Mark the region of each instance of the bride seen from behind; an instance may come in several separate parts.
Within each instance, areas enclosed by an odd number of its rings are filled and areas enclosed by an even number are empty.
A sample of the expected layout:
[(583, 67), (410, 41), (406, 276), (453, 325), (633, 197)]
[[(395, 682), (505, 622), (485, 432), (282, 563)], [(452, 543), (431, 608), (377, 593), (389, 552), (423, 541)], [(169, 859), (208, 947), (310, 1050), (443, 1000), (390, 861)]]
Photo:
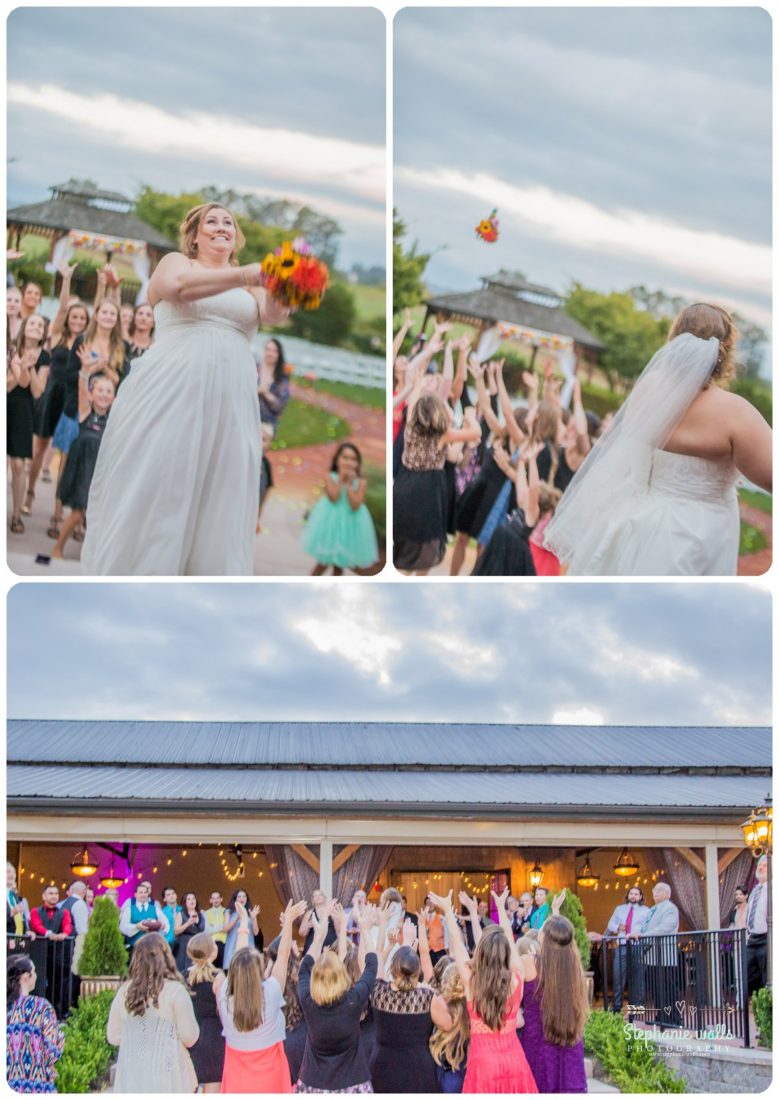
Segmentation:
[(114, 404), (101, 447), (89, 499), (87, 535), (82, 556), (84, 573), (95, 575), (251, 575), (260, 478), (261, 438), (256, 365), (249, 342), (261, 323), (275, 325), (286, 319), (289, 311), (272, 300), (262, 286), (261, 264), (238, 265), (238, 257), (245, 240), (232, 213), (217, 203), (205, 203), (190, 210), (181, 226), (180, 252), (163, 257), (149, 283), (149, 300), (155, 311), (155, 342), (134, 365)]
[(736, 575), (740, 525), (736, 485), (740, 475), (770, 493), (772, 484), (772, 430), (754, 406), (725, 387), (735, 374), (735, 354), (738, 332), (730, 315), (718, 306), (700, 303), (684, 308), (671, 327), (667, 343), (654, 355), (611, 425), (575, 475), (545, 533), (545, 546), (567, 564), (569, 575), (639, 576), (704, 575)]

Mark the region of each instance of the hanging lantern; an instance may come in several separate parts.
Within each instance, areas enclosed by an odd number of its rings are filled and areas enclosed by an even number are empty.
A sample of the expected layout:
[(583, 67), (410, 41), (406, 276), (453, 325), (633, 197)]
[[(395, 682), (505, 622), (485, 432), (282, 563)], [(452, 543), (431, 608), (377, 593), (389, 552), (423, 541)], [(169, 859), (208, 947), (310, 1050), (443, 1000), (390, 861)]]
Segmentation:
[(110, 873), (106, 876), (100, 879), (100, 884), (107, 889), (115, 889), (120, 887), (124, 883), (125, 879), (116, 876), (114, 869), (114, 864), (112, 858)]
[(537, 858), (535, 863), (529, 874), (529, 879), (531, 887), (535, 889), (541, 885), (544, 873), (544, 872)]
[(772, 798), (768, 795), (764, 806), (752, 810), (748, 818), (741, 826), (744, 836), (745, 843), (755, 859), (772, 850)]
[(89, 857), (88, 849), (85, 847), (82, 851), (78, 852), (71, 864), (71, 869), (74, 875), (84, 878), (92, 876), (97, 870), (97, 866)]
[(637, 873), (639, 869), (639, 864), (628, 848), (623, 848), (621, 853), (614, 867), (615, 874), (620, 877), (629, 877)]
[(577, 876), (577, 884), (583, 887), (595, 887), (599, 881), (600, 876), (592, 870), (589, 860), (589, 856), (587, 856), (584, 864), (581, 870)]

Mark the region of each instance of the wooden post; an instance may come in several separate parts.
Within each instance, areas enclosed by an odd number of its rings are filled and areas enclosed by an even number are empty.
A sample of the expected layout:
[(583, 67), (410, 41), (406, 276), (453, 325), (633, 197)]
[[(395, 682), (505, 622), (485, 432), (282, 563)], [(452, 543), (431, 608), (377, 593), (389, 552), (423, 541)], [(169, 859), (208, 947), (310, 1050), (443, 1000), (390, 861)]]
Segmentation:
[(718, 848), (716, 844), (706, 844), (705, 849), (705, 888), (707, 929), (712, 930), (719, 930), (721, 926), (721, 921), (719, 897), (719, 875)]
[(320, 888), (327, 898), (332, 898), (333, 880), (333, 841), (325, 840), (320, 841)]

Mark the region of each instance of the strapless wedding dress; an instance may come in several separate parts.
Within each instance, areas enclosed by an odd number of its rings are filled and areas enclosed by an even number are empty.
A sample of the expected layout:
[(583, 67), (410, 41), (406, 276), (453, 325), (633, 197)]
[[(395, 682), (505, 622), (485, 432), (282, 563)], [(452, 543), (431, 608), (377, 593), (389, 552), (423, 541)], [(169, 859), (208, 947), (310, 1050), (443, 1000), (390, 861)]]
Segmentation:
[(87, 532), (82, 555), (83, 572), (90, 575), (251, 575), (260, 481), (261, 443), (256, 364), (249, 343), (259, 326), (258, 303), (247, 291), (237, 288), (191, 303), (160, 302), (155, 308), (155, 343), (137, 360), (118, 393), (102, 443), (88, 501)]
[(569, 562), (569, 575), (610, 576), (726, 576), (736, 575), (740, 528), (737, 492), (738, 472), (731, 461), (719, 461), (655, 450), (652, 455), (648, 481), (645, 489), (624, 497), (612, 511), (592, 516)]

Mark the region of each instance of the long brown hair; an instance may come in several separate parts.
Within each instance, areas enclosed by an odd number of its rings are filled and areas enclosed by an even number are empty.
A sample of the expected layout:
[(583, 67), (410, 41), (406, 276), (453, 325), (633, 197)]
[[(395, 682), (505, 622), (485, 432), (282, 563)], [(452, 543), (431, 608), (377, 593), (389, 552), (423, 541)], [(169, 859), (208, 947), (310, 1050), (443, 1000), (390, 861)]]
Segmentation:
[(551, 462), (546, 484), (553, 486), (559, 462), (559, 455), (557, 441), (561, 415), (559, 407), (549, 401), (543, 400), (538, 403), (537, 414), (533, 422), (530, 441), (531, 445), (541, 443), (548, 447), (550, 451)]
[(38, 314), (32, 314), (21, 322), (17, 335), (13, 343), (13, 349), (15, 354), (21, 357), (25, 350), (25, 343), (26, 339), (25, 334), (28, 321), (34, 318), (44, 321), (44, 325), (43, 335), (37, 345), (42, 352), (44, 348), (48, 334), (49, 321)]
[(71, 315), (74, 310), (82, 310), (85, 314), (87, 321), (87, 325), (83, 331), (85, 332), (90, 320), (88, 307), (83, 302), (72, 302), (68, 307), (63, 321), (59, 340), (55, 346), (58, 348), (66, 345), (68, 340), (74, 338), (74, 334), (70, 330), (70, 321)]
[(510, 944), (502, 928), (493, 926), (484, 930), (473, 955), (472, 964), (471, 997), (474, 1009), (487, 1027), (494, 1032), (501, 1030), (512, 989), (512, 976), (510, 968)]
[(465, 1059), (470, 1035), (470, 1026), (464, 984), (456, 965), (450, 962), (443, 973), (440, 984), (440, 994), (443, 998), (452, 1021), (451, 1030), (444, 1031), (436, 1027), (429, 1041), (429, 1048), (435, 1062), (439, 1065), (446, 1061), (452, 1070), (458, 1070)]
[(712, 380), (725, 384), (736, 375), (735, 350), (739, 335), (739, 331), (729, 313), (721, 307), (706, 303), (696, 303), (684, 308), (674, 321), (668, 335), (668, 342), (684, 333), (690, 333), (704, 340), (714, 337), (719, 341), (720, 347), (718, 358), (711, 376)]
[(105, 299), (95, 310), (83, 335), (83, 345), (92, 346), (97, 330), (97, 317), (100, 311), (107, 305), (113, 307), (116, 311), (116, 321), (109, 334), (109, 368), (114, 371), (117, 375), (121, 375), (124, 367), (126, 356), (126, 349), (121, 330), (121, 318), (119, 308), (114, 302)]
[(572, 1047), (581, 1039), (589, 1012), (586, 981), (571, 922), (563, 916), (550, 916), (544, 924), (540, 952), (536, 959), (538, 978), (536, 993), (541, 1002), (544, 1037), (547, 1042), (560, 1046)]
[(251, 1032), (263, 1023), (264, 1003), (262, 983), (264, 976), (263, 956), (255, 948), (241, 948), (234, 954), (229, 966), (228, 975), (228, 1000), (236, 1030), (240, 1032)]
[(126, 1010), (130, 1015), (142, 1016), (150, 1004), (158, 1008), (158, 999), (166, 981), (183, 981), (177, 970), (171, 949), (164, 937), (157, 933), (147, 932), (134, 946), (129, 968), (129, 979), (125, 999)]
[(441, 437), (449, 428), (450, 422), (446, 404), (439, 396), (432, 394), (425, 394), (418, 398), (409, 416), (407, 425), (408, 429), (424, 437)]

